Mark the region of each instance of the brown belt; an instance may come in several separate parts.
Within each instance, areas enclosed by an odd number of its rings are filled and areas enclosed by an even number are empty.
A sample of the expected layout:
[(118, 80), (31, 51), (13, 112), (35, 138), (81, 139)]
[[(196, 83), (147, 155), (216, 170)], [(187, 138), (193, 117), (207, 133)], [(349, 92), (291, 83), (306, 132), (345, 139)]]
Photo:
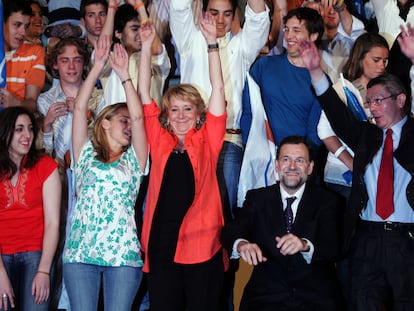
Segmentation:
[(241, 130), (239, 129), (226, 129), (226, 133), (231, 134), (241, 134)]

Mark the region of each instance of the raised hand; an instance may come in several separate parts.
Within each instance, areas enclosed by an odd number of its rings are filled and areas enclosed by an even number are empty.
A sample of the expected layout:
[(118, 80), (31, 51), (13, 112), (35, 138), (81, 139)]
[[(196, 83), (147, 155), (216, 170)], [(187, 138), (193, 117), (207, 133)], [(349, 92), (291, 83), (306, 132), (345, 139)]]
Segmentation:
[(95, 42), (94, 47), (94, 65), (102, 66), (102, 69), (108, 59), (110, 51), (111, 42), (108, 36), (102, 36)]
[(145, 24), (140, 27), (140, 33), (142, 48), (146, 47), (147, 48), (151, 48), (151, 47), (156, 35), (156, 32), (154, 26), (151, 21), (147, 21)]
[(199, 25), (200, 29), (208, 44), (212, 44), (216, 43), (217, 39), (217, 35), (216, 22), (212, 15), (208, 12), (204, 12), (206, 13), (200, 15)]
[(319, 52), (314, 42), (308, 40), (304, 40), (300, 42), (300, 48), (301, 58), (305, 67), (308, 69), (312, 79), (312, 81), (318, 81), (324, 74), (321, 68), (320, 63), (320, 57)]
[(407, 30), (402, 24), (400, 27), (401, 31), (401, 35), (397, 37), (398, 42), (400, 46), (401, 50), (407, 58), (409, 58), (414, 65), (414, 26), (413, 28), (409, 22), (407, 25)]
[(121, 44), (118, 43), (114, 45), (113, 53), (113, 57), (110, 59), (111, 65), (114, 71), (115, 71), (122, 81), (129, 78), (128, 66), (129, 62), (129, 58), (127, 53), (125, 49)]

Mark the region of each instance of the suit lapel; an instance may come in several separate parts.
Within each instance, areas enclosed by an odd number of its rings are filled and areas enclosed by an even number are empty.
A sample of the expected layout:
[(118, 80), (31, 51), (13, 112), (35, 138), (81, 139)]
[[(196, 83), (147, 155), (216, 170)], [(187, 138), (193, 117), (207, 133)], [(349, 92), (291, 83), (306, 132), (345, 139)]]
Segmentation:
[(276, 235), (279, 235), (286, 232), (286, 226), (284, 218), (283, 207), (280, 191), (280, 186), (279, 182), (273, 186), (273, 190), (265, 200), (264, 203), (267, 210), (263, 213), (264, 217), (268, 217), (267, 222), (271, 231)]

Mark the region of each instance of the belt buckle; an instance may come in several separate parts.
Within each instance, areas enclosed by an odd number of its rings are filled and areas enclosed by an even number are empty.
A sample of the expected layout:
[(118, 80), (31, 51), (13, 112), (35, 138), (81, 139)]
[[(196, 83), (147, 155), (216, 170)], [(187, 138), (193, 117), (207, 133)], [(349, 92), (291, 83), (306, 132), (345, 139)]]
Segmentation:
[(389, 221), (385, 221), (387, 222), (384, 222), (384, 230), (387, 231), (393, 231), (394, 229), (393, 223)]

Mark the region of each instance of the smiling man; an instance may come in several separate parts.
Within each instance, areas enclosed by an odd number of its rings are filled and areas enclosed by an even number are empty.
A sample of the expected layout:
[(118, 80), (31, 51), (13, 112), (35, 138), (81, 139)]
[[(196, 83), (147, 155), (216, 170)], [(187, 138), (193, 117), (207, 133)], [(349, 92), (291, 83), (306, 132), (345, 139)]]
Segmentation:
[[(287, 48), (286, 54), (260, 58), (255, 64), (250, 71), (251, 76), (260, 87), (263, 102), (274, 138), (277, 146), (286, 137), (292, 135), (303, 136), (312, 147), (315, 156), (318, 151), (318, 147), (321, 143), (317, 134), (317, 125), (319, 121), (321, 109), (311, 89), (311, 81), (309, 73), (304, 67), (300, 52), (300, 42), (308, 40), (319, 43), (324, 30), (324, 26), (322, 18), (317, 11), (307, 8), (300, 8), (289, 11), (284, 18), (284, 38)], [(246, 86), (243, 96), (243, 113), (241, 121), (243, 141), (247, 141), (251, 123), (251, 112), (249, 91)]]
[(30, 44), (24, 42), (32, 13), (31, 7), (29, 3), (23, 0), (17, 0), (3, 2), (3, 20), (4, 45), (6, 54), (6, 89), (0, 89), (0, 107), (4, 108), (14, 106), (22, 106), (34, 112), (36, 107), (36, 101), (45, 82), (45, 67), (44, 63), (45, 53), (43, 47), (39, 45)]
[(281, 142), (276, 161), (276, 168), (281, 180), (275, 185), (263, 188), (251, 190), (247, 193), (243, 207), (235, 220), (224, 227), (222, 237), (223, 242), (227, 249), (233, 249), (233, 257), (240, 257), (249, 264), (254, 266), (252, 275), (245, 288), (240, 307), (240, 311), (291, 310), (303, 310), (338, 311), (344, 309), (335, 273), (334, 262), (340, 251), (342, 213), (338, 197), (327, 191), (310, 185), (307, 181), (314, 165), (309, 148), (304, 138), (297, 136), (288, 136)]

